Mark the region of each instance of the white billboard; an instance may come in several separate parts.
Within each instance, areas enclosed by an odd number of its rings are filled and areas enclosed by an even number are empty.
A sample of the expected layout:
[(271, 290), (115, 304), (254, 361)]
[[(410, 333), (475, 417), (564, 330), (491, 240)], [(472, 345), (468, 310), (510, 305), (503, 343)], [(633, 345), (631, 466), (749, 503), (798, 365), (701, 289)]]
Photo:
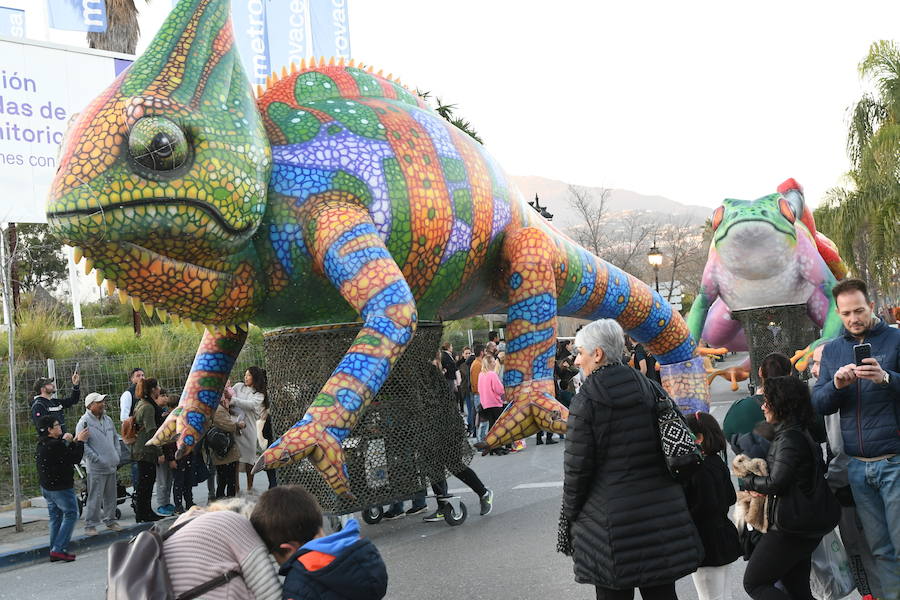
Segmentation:
[(121, 54), (61, 46), (28, 40), (0, 37), (0, 222), (45, 223), (45, 203), (53, 177), (57, 169), (58, 148), (72, 115), (81, 110), (106, 87), (129, 65), (133, 57)]

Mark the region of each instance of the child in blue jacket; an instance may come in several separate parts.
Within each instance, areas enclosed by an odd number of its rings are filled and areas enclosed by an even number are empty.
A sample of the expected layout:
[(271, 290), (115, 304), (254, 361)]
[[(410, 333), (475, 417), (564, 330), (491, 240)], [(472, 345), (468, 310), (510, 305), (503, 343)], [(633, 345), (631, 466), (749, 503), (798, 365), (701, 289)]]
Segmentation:
[(285, 576), (282, 598), (286, 600), (379, 600), (385, 596), (388, 578), (385, 565), (376, 547), (367, 539), (360, 537), (359, 526), (355, 519), (350, 519), (341, 531), (325, 536), (322, 527), (322, 514), (318, 503), (301, 485), (273, 487), (261, 495), (250, 519), (254, 527), (280, 565), (280, 574)]

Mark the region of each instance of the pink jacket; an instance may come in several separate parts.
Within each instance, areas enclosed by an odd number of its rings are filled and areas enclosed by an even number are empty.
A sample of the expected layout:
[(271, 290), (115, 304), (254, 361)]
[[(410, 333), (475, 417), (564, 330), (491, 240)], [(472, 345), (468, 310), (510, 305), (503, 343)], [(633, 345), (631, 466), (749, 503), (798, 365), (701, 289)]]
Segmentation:
[(482, 408), (502, 407), (502, 402), (501, 397), (504, 392), (504, 388), (496, 372), (482, 370), (478, 378), (478, 386), (479, 398)]

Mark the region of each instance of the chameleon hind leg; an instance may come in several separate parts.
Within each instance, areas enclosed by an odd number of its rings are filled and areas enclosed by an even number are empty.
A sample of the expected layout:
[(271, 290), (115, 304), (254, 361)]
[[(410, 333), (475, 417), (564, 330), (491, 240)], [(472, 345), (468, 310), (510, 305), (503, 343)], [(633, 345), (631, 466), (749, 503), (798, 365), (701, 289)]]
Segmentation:
[(309, 208), (306, 233), (315, 268), (319, 269), (362, 316), (364, 324), (358, 335), (301, 420), (270, 445), (257, 462), (254, 471), (279, 467), (308, 457), (337, 495), (351, 495), (342, 444), (387, 377), (392, 367), (407, 346), (416, 328), (417, 313), (414, 299), (400, 269), (381, 240), (367, 212), (360, 206), (348, 201), (324, 200)]
[(553, 374), (556, 349), (557, 325), (556, 281), (554, 267), (557, 250), (551, 239), (543, 232), (535, 228), (524, 228), (510, 235), (504, 243), (504, 284), (508, 291), (507, 345), (504, 366), (504, 384), (506, 396), (510, 404), (491, 429), (483, 442), (475, 445), (484, 452), (542, 430), (565, 434), (568, 409), (556, 401)]

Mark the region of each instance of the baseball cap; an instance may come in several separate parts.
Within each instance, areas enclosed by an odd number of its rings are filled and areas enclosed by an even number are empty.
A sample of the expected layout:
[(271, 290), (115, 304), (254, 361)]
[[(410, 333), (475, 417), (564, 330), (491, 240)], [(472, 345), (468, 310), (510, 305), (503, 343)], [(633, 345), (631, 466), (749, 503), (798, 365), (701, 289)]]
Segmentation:
[(54, 378), (40, 377), (36, 382), (34, 387), (34, 391), (37, 395), (41, 392), (41, 388), (50, 383), (54, 382)]
[(85, 398), (84, 403), (86, 408), (92, 404), (96, 402), (102, 402), (107, 398), (107, 394), (100, 394), (96, 392), (93, 392), (88, 394)]

